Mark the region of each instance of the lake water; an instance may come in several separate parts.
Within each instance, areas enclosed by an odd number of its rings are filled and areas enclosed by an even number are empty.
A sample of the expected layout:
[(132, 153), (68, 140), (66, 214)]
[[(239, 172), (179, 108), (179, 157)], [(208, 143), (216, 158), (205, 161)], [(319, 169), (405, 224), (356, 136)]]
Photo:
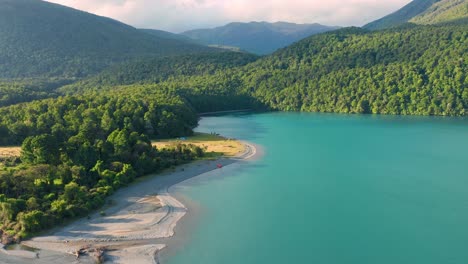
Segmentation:
[(180, 249), (163, 261), (168, 264), (202, 263), (207, 264), (269, 264), (302, 263), (335, 264), (433, 264), (459, 264), (468, 262), (468, 119), (455, 118), (371, 116), (287, 113), (270, 113), (266, 114), (236, 115), (203, 118), (197, 131), (212, 132), (249, 141), (262, 146), (265, 153), (260, 159), (220, 172), (222, 177), (183, 187), (182, 193), (203, 209), (186, 235), (188, 239)]

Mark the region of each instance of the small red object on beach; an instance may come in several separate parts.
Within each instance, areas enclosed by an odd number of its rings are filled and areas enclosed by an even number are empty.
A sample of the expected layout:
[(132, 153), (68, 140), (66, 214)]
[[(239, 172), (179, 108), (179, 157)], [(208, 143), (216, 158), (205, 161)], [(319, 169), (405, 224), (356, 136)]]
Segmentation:
[(217, 166), (218, 168), (222, 168), (224, 166), (222, 164), (218, 164)]

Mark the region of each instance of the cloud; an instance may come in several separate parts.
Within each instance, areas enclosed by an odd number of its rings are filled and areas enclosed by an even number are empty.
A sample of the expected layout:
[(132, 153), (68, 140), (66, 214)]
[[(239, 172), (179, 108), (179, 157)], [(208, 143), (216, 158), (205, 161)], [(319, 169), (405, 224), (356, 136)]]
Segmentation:
[(300, 23), (319, 23), (327, 25), (352, 26), (360, 26), (393, 12), (412, 0), (254, 0), (127, 0), (49, 0), (49, 1), (103, 16), (110, 17), (140, 28), (151, 28), (167, 30), (177, 32), (197, 28), (220, 26), (230, 22), (269, 21), (269, 22), (284, 21)]

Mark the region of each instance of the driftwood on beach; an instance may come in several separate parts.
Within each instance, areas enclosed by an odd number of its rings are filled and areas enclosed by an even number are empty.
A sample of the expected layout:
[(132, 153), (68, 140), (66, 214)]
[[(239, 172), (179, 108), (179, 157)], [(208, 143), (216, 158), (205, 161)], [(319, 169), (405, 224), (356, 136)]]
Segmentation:
[(95, 248), (94, 254), (92, 254), (93, 258), (95, 259), (97, 263), (103, 263), (105, 260), (105, 253), (107, 249), (105, 247)]
[(87, 247), (83, 247), (73, 252), (73, 256), (74, 254), (78, 260), (81, 256), (88, 255), (94, 258), (97, 264), (98, 263), (103, 263), (105, 259), (105, 253), (107, 250), (107, 248), (105, 247), (99, 247), (95, 248), (90, 246), (85, 246)]
[(86, 249), (85, 248), (81, 248), (77, 250), (73, 252), (73, 255), (77, 256), (76, 257), (76, 259), (80, 259), (78, 258), (86, 253)]

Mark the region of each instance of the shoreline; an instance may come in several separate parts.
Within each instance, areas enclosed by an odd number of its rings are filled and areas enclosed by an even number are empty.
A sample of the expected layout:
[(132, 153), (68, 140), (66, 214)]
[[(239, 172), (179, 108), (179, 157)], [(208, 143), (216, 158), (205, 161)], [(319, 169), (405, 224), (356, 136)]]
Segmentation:
[[(194, 184), (198, 184), (200, 181), (211, 180), (211, 177), (218, 177), (211, 174), (218, 169), (213, 170), (210, 170), (175, 184), (168, 186), (167, 190), (170, 195), (185, 205), (189, 213), (179, 220), (174, 228), (175, 235), (166, 240), (166, 247), (160, 249), (155, 256), (155, 264), (165, 264), (159, 260), (161, 259), (166, 260), (168, 256), (172, 256), (172, 254), (181, 248), (181, 244), (184, 244), (188, 240), (187, 229), (190, 230), (189, 225), (193, 225), (194, 218), (200, 213), (200, 206), (192, 201), (178, 191), (178, 187), (183, 188), (187, 186), (191, 186)], [(243, 141), (239, 141), (244, 145), (245, 149), (243, 152), (233, 157), (222, 158), (232, 161), (225, 165), (223, 163), (223, 168), (240, 163), (241, 162), (253, 160), (259, 157), (263, 154), (260, 147), (251, 143)]]
[[(60, 227), (46, 235), (35, 237), (20, 244), (39, 249), (39, 258), (35, 259), (35, 263), (63, 263), (66, 258), (67, 263), (76, 258), (72, 254), (83, 249), (89, 251), (89, 255), (80, 259), (79, 263), (95, 263), (92, 256), (95, 249), (106, 248), (106, 263), (126, 263), (130, 261), (135, 264), (158, 263), (158, 255), (175, 235), (175, 228), (180, 221), (190, 210), (176, 198), (176, 194), (170, 191), (175, 186), (189, 180), (218, 169), (216, 165), (220, 164), (224, 167), (237, 162), (249, 160), (258, 155), (256, 147), (249, 143), (241, 141), (245, 148), (244, 152), (229, 158), (224, 157), (216, 160), (201, 160), (176, 167), (173, 171), (147, 176), (125, 188), (119, 190), (107, 199), (114, 203), (105, 210), (106, 215), (102, 216), (97, 212), (90, 215), (90, 219), (79, 219), (64, 227)], [(15, 251), (0, 252), (0, 263), (7, 256), (8, 263), (30, 263), (32, 256), (36, 257), (36, 253), (22, 250), (13, 250)]]
[(202, 117), (205, 116), (207, 116), (219, 114), (239, 113), (246, 112), (250, 112), (253, 110), (251, 109), (240, 109), (238, 110), (231, 110), (219, 111), (209, 112), (199, 113), (198, 115)]

